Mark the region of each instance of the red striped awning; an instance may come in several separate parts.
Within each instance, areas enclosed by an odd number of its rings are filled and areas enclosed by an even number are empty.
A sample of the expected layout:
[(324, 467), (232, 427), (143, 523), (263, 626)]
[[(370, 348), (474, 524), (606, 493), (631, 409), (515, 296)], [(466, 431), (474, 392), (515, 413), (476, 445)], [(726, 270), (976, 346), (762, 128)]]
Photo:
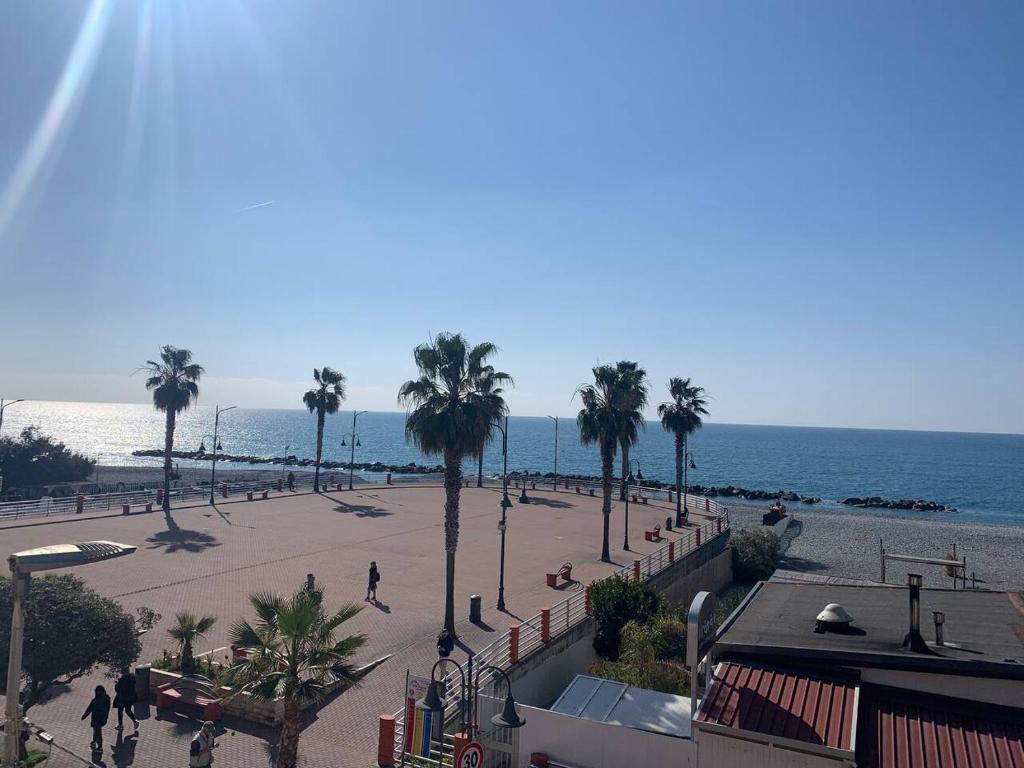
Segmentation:
[(735, 729), (789, 739), (851, 752), (854, 748), (854, 726), (857, 703), (857, 685), (813, 676), (731, 663), (721, 663), (716, 667), (714, 677), (697, 714), (697, 721)]
[(872, 693), (864, 711), (865, 719), (857, 763), (864, 768), (1024, 768), (1024, 711), (1006, 709), (977, 703), (938, 699), (933, 696), (917, 696), (928, 700), (928, 706), (920, 706), (905, 694)]

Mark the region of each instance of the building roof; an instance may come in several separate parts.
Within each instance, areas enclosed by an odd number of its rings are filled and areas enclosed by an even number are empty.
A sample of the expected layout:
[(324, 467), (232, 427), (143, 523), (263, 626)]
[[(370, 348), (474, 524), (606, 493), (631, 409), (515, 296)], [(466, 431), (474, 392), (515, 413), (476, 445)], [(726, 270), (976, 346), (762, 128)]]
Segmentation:
[(699, 708), (696, 719), (699, 722), (827, 747), (853, 753), (856, 735), (857, 688), (855, 684), (808, 675), (731, 663), (723, 663), (716, 666), (713, 680)]
[(551, 711), (586, 719), (684, 738), (689, 738), (691, 734), (690, 701), (685, 697), (643, 689), (618, 682), (578, 674), (551, 708)]
[[(717, 655), (734, 652), (761, 657), (785, 657), (795, 663), (817, 660), (840, 661), (858, 665), (1020, 679), (1024, 679), (1024, 598), (1018, 593), (926, 589), (921, 592), (921, 631), (926, 640), (934, 637), (932, 610), (945, 612), (945, 644), (928, 654), (905, 651), (900, 647), (909, 627), (909, 600), (907, 588), (882, 585), (862, 586), (768, 582), (758, 585), (748, 604), (722, 633), (714, 649)], [(815, 634), (815, 617), (827, 603), (840, 603), (853, 617), (852, 632)]]
[[(910, 696), (895, 689), (865, 687), (865, 701), (862, 709), (861, 736), (858, 746), (857, 764), (862, 768), (1024, 768), (1024, 711), (932, 696)], [(928, 706), (920, 706), (923, 699)]]

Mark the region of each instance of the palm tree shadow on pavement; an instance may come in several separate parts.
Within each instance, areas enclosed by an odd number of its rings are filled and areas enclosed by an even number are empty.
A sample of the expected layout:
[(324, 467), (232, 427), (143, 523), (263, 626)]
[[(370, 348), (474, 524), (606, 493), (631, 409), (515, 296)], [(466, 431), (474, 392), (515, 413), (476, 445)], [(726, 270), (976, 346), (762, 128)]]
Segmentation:
[(156, 533), (146, 539), (150, 549), (163, 548), (165, 553), (173, 553), (179, 551), (198, 553), (210, 548), (219, 546), (220, 542), (212, 535), (205, 531), (201, 532), (187, 529), (181, 529), (170, 515), (166, 515), (165, 519), (169, 530)]

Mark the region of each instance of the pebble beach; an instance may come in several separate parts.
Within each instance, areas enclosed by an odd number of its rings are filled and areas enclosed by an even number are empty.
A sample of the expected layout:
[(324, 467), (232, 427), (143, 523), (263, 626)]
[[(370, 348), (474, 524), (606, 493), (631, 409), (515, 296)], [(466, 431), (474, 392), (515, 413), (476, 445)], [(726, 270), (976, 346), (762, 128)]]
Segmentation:
[[(968, 583), (973, 572), (978, 587), (1003, 590), (1024, 590), (1024, 528), (977, 523), (958, 516), (953, 519), (914, 519), (822, 509), (790, 508), (791, 523), (784, 538), (784, 551), (780, 567), (817, 575), (876, 581), (880, 579), (880, 538), (887, 552), (926, 557), (943, 557), (955, 546), (958, 557), (965, 557)], [(735, 528), (760, 528), (764, 507), (730, 506), (730, 516)], [(927, 587), (952, 587), (952, 580), (941, 566), (911, 566), (915, 572), (921, 572)], [(894, 584), (906, 584), (907, 564), (889, 561), (885, 581)]]

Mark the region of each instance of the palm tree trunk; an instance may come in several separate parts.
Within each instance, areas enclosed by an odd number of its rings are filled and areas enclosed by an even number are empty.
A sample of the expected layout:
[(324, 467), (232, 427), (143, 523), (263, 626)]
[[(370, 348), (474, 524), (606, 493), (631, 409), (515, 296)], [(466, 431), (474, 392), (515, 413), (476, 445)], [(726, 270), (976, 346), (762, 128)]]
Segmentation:
[(682, 486), (683, 460), (685, 451), (684, 444), (684, 437), (681, 433), (676, 433), (675, 438), (675, 484), (677, 493), (676, 504), (676, 508), (677, 522), (681, 515), (682, 505), (682, 494), (681, 490)]
[(444, 627), (454, 639), (456, 635), (454, 619), (455, 567), (455, 557), (458, 543), (460, 491), (462, 483), (462, 474), (460, 457), (448, 451), (445, 455), (445, 535), (446, 569), (445, 605)]
[(168, 408), (166, 413), (165, 436), (164, 461), (164, 491), (162, 504), (162, 508), (165, 514), (169, 514), (170, 510), (170, 490), (172, 466), (172, 459), (176, 414), (173, 408)]
[(611, 502), (613, 486), (614, 441), (610, 446), (602, 445), (602, 503), (603, 533), (601, 561), (610, 562), (609, 539), (609, 534)]
[(620, 442), (622, 454), (622, 466), (620, 483), (619, 500), (625, 502), (627, 491), (626, 484), (626, 479), (629, 473), (629, 445), (624, 441)]
[(325, 411), (322, 409), (318, 409), (317, 434), (315, 475), (314, 484), (316, 493), (320, 493), (320, 484), (319, 480), (323, 441), (323, 437), (325, 422)]
[(284, 716), (282, 724), (280, 739), (278, 760), (277, 764), (278, 768), (296, 768), (300, 730), (300, 705), (294, 696), (286, 696), (284, 703)]

